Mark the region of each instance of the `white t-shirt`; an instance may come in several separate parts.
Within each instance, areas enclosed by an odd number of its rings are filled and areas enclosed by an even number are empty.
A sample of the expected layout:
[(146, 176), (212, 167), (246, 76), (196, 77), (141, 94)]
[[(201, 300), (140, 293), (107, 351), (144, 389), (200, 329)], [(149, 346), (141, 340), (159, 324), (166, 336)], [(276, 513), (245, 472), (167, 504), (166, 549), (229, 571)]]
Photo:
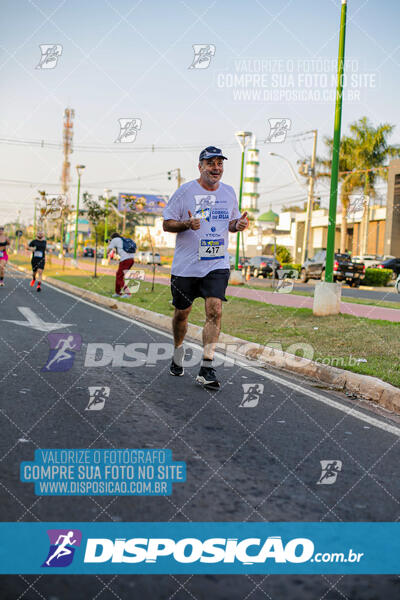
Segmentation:
[(175, 251), (171, 271), (172, 275), (188, 277), (203, 277), (213, 270), (220, 269), (229, 269), (229, 257), (228, 252), (229, 232), (228, 228), (230, 221), (240, 218), (240, 214), (234, 189), (230, 186), (220, 182), (217, 190), (209, 191), (203, 188), (197, 181), (197, 179), (182, 185), (171, 197), (163, 212), (164, 220), (184, 221), (189, 219), (188, 211), (191, 211), (193, 217), (201, 218), (201, 226), (199, 230), (195, 231), (191, 229), (177, 233)]
[(128, 253), (123, 250), (123, 243), (121, 238), (117, 237), (112, 239), (108, 247), (108, 251), (109, 251), (114, 248), (116, 249), (121, 261), (128, 259), (134, 259), (134, 253)]

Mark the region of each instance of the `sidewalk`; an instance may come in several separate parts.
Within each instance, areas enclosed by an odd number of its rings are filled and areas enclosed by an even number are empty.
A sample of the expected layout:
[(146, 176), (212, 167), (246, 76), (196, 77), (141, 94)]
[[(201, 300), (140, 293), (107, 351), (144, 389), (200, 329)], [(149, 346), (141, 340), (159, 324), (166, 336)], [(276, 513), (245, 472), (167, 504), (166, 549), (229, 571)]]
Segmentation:
[[(313, 298), (311, 297), (286, 294), (242, 287), (228, 286), (227, 291), (227, 295), (241, 298), (245, 298), (267, 303), (271, 305), (313, 309)], [(400, 322), (400, 310), (362, 304), (341, 302), (340, 312), (343, 314), (371, 319), (379, 319), (394, 322)], [(106, 267), (98, 265), (98, 273), (114, 275), (118, 264)], [(78, 261), (79, 268), (84, 271), (93, 272), (93, 265)], [(164, 285), (169, 285), (169, 276), (165, 277), (155, 276), (155, 282)], [(51, 256), (52, 264), (62, 264), (62, 260)], [(151, 271), (146, 270), (145, 277), (145, 281), (151, 281)], [(133, 267), (139, 270), (142, 265), (138, 264)], [(66, 266), (70, 265), (70, 259), (66, 259)]]

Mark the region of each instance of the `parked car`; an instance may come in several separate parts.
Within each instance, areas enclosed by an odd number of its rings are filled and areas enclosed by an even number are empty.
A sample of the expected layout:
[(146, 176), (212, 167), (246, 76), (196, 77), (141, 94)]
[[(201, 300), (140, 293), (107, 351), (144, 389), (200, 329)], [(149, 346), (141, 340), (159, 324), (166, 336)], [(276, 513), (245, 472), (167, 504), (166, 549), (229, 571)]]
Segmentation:
[[(249, 264), (249, 259), (248, 259), (244, 257), (239, 257), (238, 266), (238, 270), (246, 269)], [(234, 264), (235, 266), (235, 263)]]
[[(365, 265), (361, 263), (352, 262), (350, 255), (346, 253), (335, 253), (334, 257), (333, 272), (333, 281), (345, 281), (351, 284), (352, 287), (359, 287), (361, 280), (365, 278)], [(326, 251), (321, 249), (313, 258), (307, 259), (301, 267), (300, 280), (304, 283), (311, 279), (318, 279), (325, 280)]]
[(398, 294), (399, 293), (400, 295), (400, 275), (399, 275), (396, 280), (395, 284), (395, 288)]
[(371, 255), (373, 254), (369, 255), (357, 256), (352, 256), (351, 258), (352, 262), (365, 264), (365, 268), (370, 268), (377, 264), (377, 262), (382, 261), (383, 261), (383, 257), (376, 255)]
[(147, 252), (143, 251), (140, 251), (135, 254), (135, 262), (138, 263), (144, 263), (146, 262), (145, 258), (146, 259)]
[(393, 274), (393, 279), (396, 279), (400, 274), (400, 258), (390, 258), (390, 259), (380, 262), (375, 265), (375, 268), (390, 269), (392, 270)]
[(159, 253), (157, 253), (147, 252), (145, 258), (143, 262), (146, 264), (155, 264), (159, 266), (161, 266), (161, 258)]
[(94, 257), (94, 255), (95, 253), (93, 248), (89, 247), (85, 247), (83, 251), (83, 256), (86, 257)]
[(273, 273), (274, 269), (274, 265), (276, 270), (281, 269), (281, 265), (277, 260), (272, 257), (262, 256), (257, 256), (249, 259), (250, 269), (250, 276), (257, 278), (261, 276), (265, 278)]

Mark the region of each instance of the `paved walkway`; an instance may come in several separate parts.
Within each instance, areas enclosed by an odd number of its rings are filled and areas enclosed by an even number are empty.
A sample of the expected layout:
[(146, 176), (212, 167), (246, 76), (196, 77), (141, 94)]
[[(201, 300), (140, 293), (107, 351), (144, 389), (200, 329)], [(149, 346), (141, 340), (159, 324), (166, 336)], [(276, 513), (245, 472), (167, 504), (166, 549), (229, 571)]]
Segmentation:
[[(258, 289), (251, 289), (244, 287), (228, 286), (227, 290), (227, 294), (235, 297), (252, 299), (274, 305), (303, 308), (313, 308), (313, 298), (311, 297), (288, 294), (266, 291)], [(393, 322), (400, 322), (400, 309), (393, 309), (355, 303), (341, 302), (341, 313), (371, 319), (378, 319), (387, 320)], [(110, 266), (104, 266), (98, 265), (98, 273), (109, 274), (115, 274), (117, 264)], [(83, 262), (78, 262), (79, 268), (83, 270), (93, 272), (93, 265)], [(169, 277), (165, 277), (155, 276), (155, 282), (164, 285), (169, 285)], [(61, 264), (62, 260), (51, 256), (52, 264)], [(145, 271), (145, 281), (151, 281), (151, 271)], [(66, 259), (66, 267), (70, 266), (70, 259)], [(137, 264), (135, 268), (140, 269), (141, 265)]]

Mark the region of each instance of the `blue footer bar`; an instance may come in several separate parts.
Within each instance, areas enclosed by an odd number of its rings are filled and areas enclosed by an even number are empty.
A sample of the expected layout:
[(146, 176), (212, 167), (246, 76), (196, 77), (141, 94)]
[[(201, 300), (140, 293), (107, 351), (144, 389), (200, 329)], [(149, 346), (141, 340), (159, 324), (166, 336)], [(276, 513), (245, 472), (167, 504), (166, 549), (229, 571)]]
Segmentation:
[(398, 574), (400, 570), (400, 523), (349, 523), (211, 522), (147, 523), (139, 522), (113, 523), (109, 522), (81, 523), (62, 522), (36, 523), (0, 523), (0, 574), (9, 574), (246, 574)]

